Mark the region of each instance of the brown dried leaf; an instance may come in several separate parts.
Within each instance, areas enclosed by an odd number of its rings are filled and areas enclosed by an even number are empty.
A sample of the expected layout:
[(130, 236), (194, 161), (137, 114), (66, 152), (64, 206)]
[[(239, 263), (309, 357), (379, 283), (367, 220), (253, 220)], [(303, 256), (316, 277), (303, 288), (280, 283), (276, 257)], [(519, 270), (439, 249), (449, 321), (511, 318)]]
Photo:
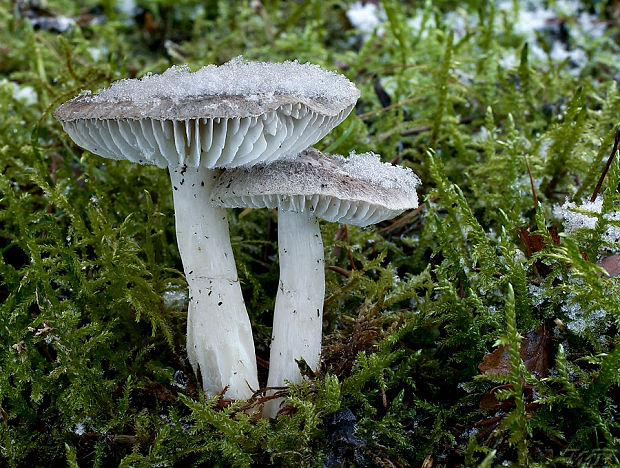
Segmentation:
[[(496, 410), (509, 407), (513, 407), (515, 404), (513, 397), (505, 400), (499, 400), (496, 396), (497, 391), (514, 388), (511, 384), (507, 384), (496, 387), (492, 389), (482, 397), (479, 405), (481, 409)], [(522, 387), (526, 403), (527, 402), (532, 402), (534, 394), (534, 386), (526, 384)]]
[[(529, 230), (524, 228), (518, 228), (518, 232), (520, 237), (526, 248), (529, 256), (539, 251), (544, 249), (546, 245), (544, 241), (544, 236), (536, 234), (531, 234)], [(556, 230), (552, 229), (547, 229), (553, 241), (554, 245), (558, 245), (560, 243), (560, 239), (558, 234)]]
[(510, 372), (510, 359), (505, 346), (500, 346), (491, 353), (484, 356), (482, 361), (478, 367), (482, 374), (507, 376)]
[[(550, 338), (544, 326), (540, 325), (535, 329), (528, 331), (523, 338), (521, 342), (520, 353), (521, 358), (525, 364), (526, 369), (539, 377), (546, 377), (549, 373)], [(510, 372), (510, 360), (506, 346), (500, 346), (494, 352), (485, 355), (478, 367), (483, 374), (492, 375), (500, 375), (507, 376)]]
[(620, 275), (620, 254), (616, 254), (605, 258), (601, 260), (598, 264), (604, 268), (607, 272), (610, 277), (614, 277)]
[[(484, 395), (480, 401), (480, 408), (485, 409), (494, 410), (514, 405), (514, 399), (499, 401), (495, 395), (495, 388), (489, 392), (484, 394)], [(509, 387), (512, 388), (512, 386)]]

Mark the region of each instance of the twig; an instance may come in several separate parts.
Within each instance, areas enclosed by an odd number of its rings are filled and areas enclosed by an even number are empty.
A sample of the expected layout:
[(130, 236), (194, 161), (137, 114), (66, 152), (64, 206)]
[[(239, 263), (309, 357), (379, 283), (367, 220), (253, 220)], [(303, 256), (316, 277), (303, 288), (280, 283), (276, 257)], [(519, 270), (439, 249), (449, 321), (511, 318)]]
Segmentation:
[(351, 276), (351, 272), (343, 268), (337, 266), (331, 265), (327, 267), (331, 270), (341, 274), (342, 275), (348, 278)]
[(382, 67), (378, 70), (369, 74), (366, 78), (360, 80), (360, 84), (364, 84), (369, 81), (375, 78), (379, 73), (383, 74), (383, 72), (388, 71), (394, 69), (428, 69), (428, 65), (414, 65), (398, 64)]
[(351, 250), (349, 241), (348, 230), (346, 223), (344, 226), (344, 230), (345, 240), (347, 246), (348, 254), (352, 270), (356, 270), (354, 263), (354, 261)]
[(386, 107), (384, 107), (358, 115), (358, 118), (362, 119), (393, 109), (404, 105), (409, 104), (418, 100), (421, 99), (421, 96), (417, 96), (410, 98), (391, 105)]
[(589, 202), (593, 202), (595, 201), (600, 190), (605, 177), (609, 169), (617, 151), (620, 140), (620, 128), (618, 128), (615, 135), (614, 144), (612, 151), (609, 157), (605, 167), (594, 190), (593, 194)]
[[(337, 241), (341, 240), (344, 233), (345, 224), (340, 224), (334, 236), (334, 241)], [(342, 247), (338, 246), (339, 245), (334, 245), (332, 251), (332, 255), (336, 256), (337, 257), (341, 254)]]
[(530, 181), (532, 192), (535, 210), (537, 210), (538, 206), (538, 200), (533, 180), (532, 174), (530, 168), (529, 162), (526, 154), (524, 150), (523, 152), (523, 156), (525, 160), (526, 166), (528, 173)]
[[(382, 234), (389, 231), (400, 227), (405, 224), (419, 213), (426, 207), (424, 202), (415, 209), (409, 212), (403, 216), (395, 220), (392, 224), (377, 231), (378, 234)], [(430, 201), (435, 201), (437, 197), (433, 197)]]
[(138, 442), (138, 437), (133, 435), (123, 435), (125, 434), (117, 435), (108, 434), (104, 433), (90, 432), (88, 433), (81, 434), (81, 437), (89, 439), (93, 439), (94, 438), (99, 439), (103, 439), (115, 443), (122, 445), (132, 445)]
[[(459, 124), (467, 124), (472, 122), (478, 119), (484, 118), (484, 114), (476, 114), (468, 116), (459, 119)], [(431, 129), (430, 125), (425, 127), (429, 128), (421, 128), (425, 126), (421, 126), (419, 127), (410, 129), (403, 131), (402, 135), (406, 136), (409, 135), (426, 131)]]
[[(408, 136), (413, 135), (427, 131), (431, 130), (431, 126), (426, 124), (415, 127), (408, 128), (399, 133), (403, 136)], [(386, 139), (395, 133), (398, 133), (403, 126), (398, 126), (381, 134), (377, 136), (377, 140), (380, 142)], [(485, 116), (480, 114), (474, 114), (476, 115), (467, 116), (460, 119), (459, 120), (458, 124), (469, 124), (475, 120), (480, 119)]]
[(260, 356), (256, 356), (256, 360), (257, 364), (263, 367), (268, 369), (270, 365), (268, 361), (259, 357)]

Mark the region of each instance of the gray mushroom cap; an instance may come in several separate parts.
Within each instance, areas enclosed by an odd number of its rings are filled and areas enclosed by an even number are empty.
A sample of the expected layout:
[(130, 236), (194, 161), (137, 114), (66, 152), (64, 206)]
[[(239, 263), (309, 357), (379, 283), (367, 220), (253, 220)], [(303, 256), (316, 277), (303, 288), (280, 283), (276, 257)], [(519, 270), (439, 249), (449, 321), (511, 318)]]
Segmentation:
[(211, 202), (218, 206), (227, 207), (276, 208), (297, 212), (309, 212), (328, 221), (365, 226), (395, 217), (404, 211), (418, 206), (416, 187), (421, 181), (410, 169), (381, 162), (378, 155), (371, 153), (357, 154), (351, 153), (348, 158), (337, 155), (325, 155), (313, 148), (307, 148), (293, 160), (284, 160), (265, 165), (258, 165), (253, 167), (224, 170), (217, 180), (211, 194)]
[(54, 111), (54, 115), (77, 144), (98, 155), (113, 159), (124, 159), (143, 164), (154, 164), (160, 167), (238, 167), (290, 157), (319, 140), (349, 115), (359, 96), (359, 90), (343, 75), (324, 70), (315, 65), (294, 62), (274, 63), (245, 62), (239, 58), (220, 66), (210, 65), (192, 73), (187, 67), (173, 67), (160, 75), (148, 75), (140, 79), (120, 80), (95, 95), (84, 93), (66, 102)]

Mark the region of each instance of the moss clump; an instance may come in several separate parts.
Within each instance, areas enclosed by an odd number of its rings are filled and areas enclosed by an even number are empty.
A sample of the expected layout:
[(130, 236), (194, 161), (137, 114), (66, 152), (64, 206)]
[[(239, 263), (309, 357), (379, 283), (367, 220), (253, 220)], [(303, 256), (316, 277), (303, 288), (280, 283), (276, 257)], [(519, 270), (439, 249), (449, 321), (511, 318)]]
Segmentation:
[[(3, 462), (10, 466), (75, 466), (232, 465), (419, 466), (426, 458), (436, 465), (551, 464), (566, 466), (620, 464), (618, 320), (620, 316), (619, 278), (607, 275), (598, 263), (620, 252), (618, 240), (605, 237), (619, 204), (620, 167), (615, 159), (600, 191), (604, 201), (595, 226), (563, 234), (563, 222), (552, 213), (568, 199), (578, 204), (592, 193), (612, 146), (619, 122), (617, 11), (611, 1), (554, 6), (553, 20), (534, 35), (525, 35), (519, 16), (527, 4), (430, 2), (416, 7), (393, 0), (382, 2), (385, 18), (380, 31), (363, 35), (345, 17), (352, 1), (247, 2), (141, 2), (133, 17), (119, 11), (114, 3), (56, 1), (39, 8), (26, 3), (0, 6), (0, 238), (0, 446)], [(276, 421), (252, 419), (239, 404), (203, 397), (183, 351), (187, 291), (175, 242), (172, 201), (166, 173), (156, 168), (103, 160), (76, 147), (51, 117), (50, 110), (82, 89), (96, 89), (116, 79), (164, 69), (175, 63), (221, 63), (240, 54), (252, 60), (306, 60), (342, 71), (363, 90), (356, 112), (317, 146), (329, 152), (374, 151), (414, 169), (423, 180), (424, 207), (397, 220), (368, 229), (322, 225), (328, 266), (322, 371), (288, 393), (289, 409)], [(266, 358), (277, 279), (276, 218), (271, 212), (231, 211), (231, 234), (260, 358)], [(62, 32), (32, 25), (43, 14), (52, 19), (62, 14), (76, 19), (72, 27)], [(506, 355), (484, 372), (477, 366), (500, 344)]]

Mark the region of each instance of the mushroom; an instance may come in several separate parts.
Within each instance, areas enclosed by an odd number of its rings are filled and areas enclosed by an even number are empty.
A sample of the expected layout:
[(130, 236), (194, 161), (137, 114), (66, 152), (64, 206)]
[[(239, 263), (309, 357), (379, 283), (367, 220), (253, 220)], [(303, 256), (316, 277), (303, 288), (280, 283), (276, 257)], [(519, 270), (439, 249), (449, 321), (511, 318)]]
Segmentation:
[(168, 167), (173, 188), (177, 239), (190, 294), (188, 316), (187, 353), (195, 372), (202, 375), (203, 387), (209, 395), (225, 392), (227, 398), (240, 399), (249, 398), (258, 386), (255, 353), (250, 322), (245, 307), (230, 243), (226, 211), (209, 205), (209, 193), (220, 168), (230, 168), (268, 162), (293, 155), (320, 139), (349, 114), (359, 96), (359, 91), (343, 76), (310, 64), (244, 62), (240, 57), (221, 66), (209, 65), (193, 73), (186, 67), (172, 67), (160, 75), (148, 75), (140, 79), (120, 80), (94, 95), (83, 93), (60, 106), (54, 114), (77, 145), (103, 157)]
[[(280, 161), (265, 165), (223, 171), (212, 190), (212, 201), (216, 206), (233, 207), (278, 208), (278, 236), (280, 279), (275, 303), (268, 383), (269, 388), (284, 385), (286, 381), (299, 384), (301, 377), (296, 360), (303, 358), (312, 370), (317, 370), (320, 362), (322, 317), (325, 285), (323, 245), (317, 217), (328, 221), (366, 226), (396, 216), (405, 210), (418, 207), (418, 200), (415, 188), (420, 182), (417, 176), (409, 169), (381, 162), (377, 155), (370, 153), (348, 156), (327, 156), (312, 148), (308, 148), (291, 161)], [(263, 410), (264, 415), (275, 417), (280, 401), (276, 399), (268, 402)]]

